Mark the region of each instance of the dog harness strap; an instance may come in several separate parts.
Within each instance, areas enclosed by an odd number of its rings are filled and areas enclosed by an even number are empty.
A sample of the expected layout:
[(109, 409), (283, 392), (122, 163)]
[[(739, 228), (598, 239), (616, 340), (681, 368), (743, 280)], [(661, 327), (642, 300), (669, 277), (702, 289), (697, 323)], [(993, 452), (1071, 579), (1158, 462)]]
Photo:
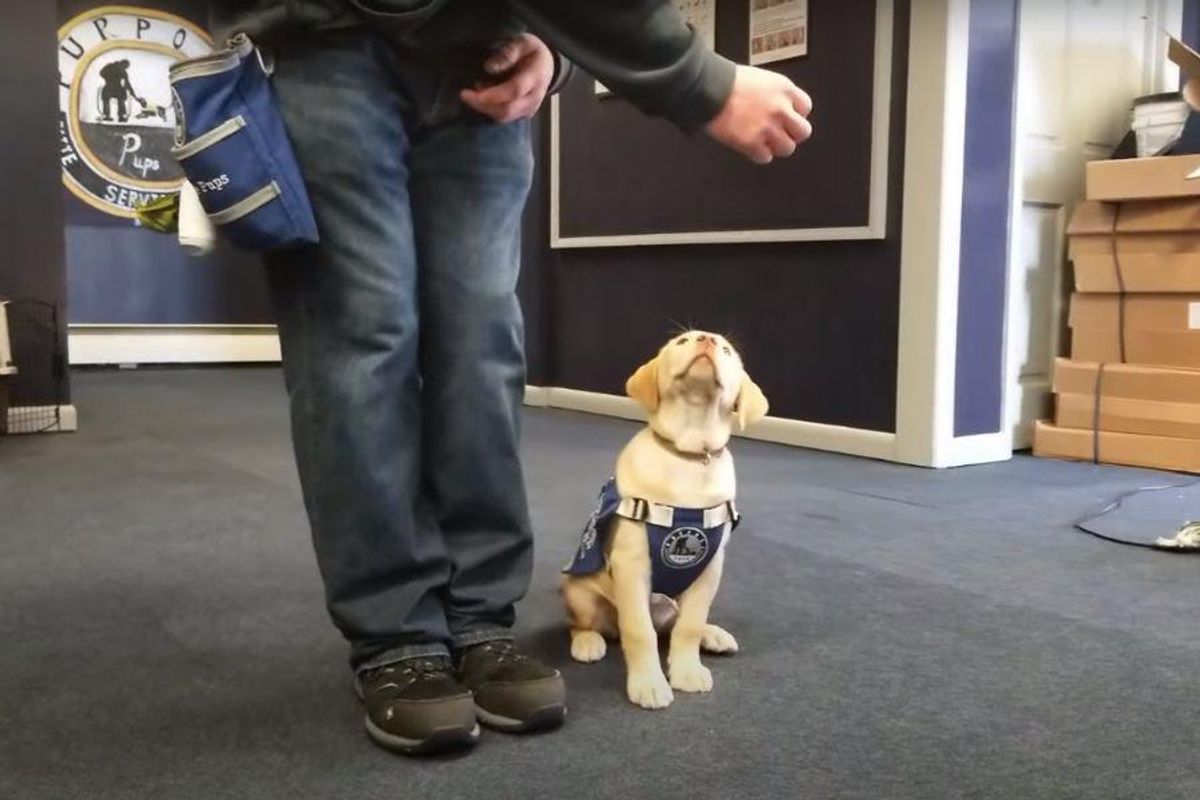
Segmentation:
[(670, 526), (672, 523), (674, 511), (672, 507), (659, 504), (651, 503), (641, 498), (622, 498), (615, 511), (616, 515), (638, 522), (648, 522), (652, 524)]
[[(663, 527), (674, 527), (677, 523), (677, 515), (682, 509), (667, 505), (649, 502), (640, 498), (622, 498), (617, 506), (615, 514), (633, 521), (644, 522)], [(738, 516), (736, 509), (732, 501), (721, 505), (706, 509), (688, 510), (701, 514), (703, 518), (703, 527), (707, 529), (730, 523), (736, 523)]]
[(682, 593), (699, 577), (720, 548), (725, 535), (739, 524), (740, 517), (733, 501), (709, 509), (688, 509), (653, 503), (640, 498), (621, 498), (614, 479), (610, 479), (601, 492), (595, 508), (583, 530), (578, 549), (564, 572), (575, 575), (593, 574), (606, 569), (606, 543), (612, 532), (614, 518), (621, 517), (644, 523), (648, 539), (648, 547), (652, 568), (652, 591), (674, 597)]
[(616, 514), (634, 521), (645, 521), (650, 517), (651, 511), (651, 505), (645, 500), (638, 498), (622, 498), (619, 503), (616, 510)]
[(738, 515), (734, 505), (731, 501), (719, 506), (704, 510), (704, 528), (708, 529), (729, 523), (737, 524)]

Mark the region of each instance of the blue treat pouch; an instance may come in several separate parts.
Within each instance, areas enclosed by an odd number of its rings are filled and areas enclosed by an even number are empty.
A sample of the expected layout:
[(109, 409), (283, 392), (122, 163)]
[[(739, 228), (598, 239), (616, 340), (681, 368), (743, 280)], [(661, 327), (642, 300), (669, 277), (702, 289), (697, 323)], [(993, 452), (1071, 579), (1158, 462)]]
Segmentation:
[(261, 252), (317, 243), (319, 236), (307, 192), (270, 84), (270, 73), (259, 51), (245, 35), (232, 38), (227, 49), (171, 66), (170, 73), (176, 119), (176, 145), (171, 151), (197, 192), (204, 210), (219, 232), (236, 245)]

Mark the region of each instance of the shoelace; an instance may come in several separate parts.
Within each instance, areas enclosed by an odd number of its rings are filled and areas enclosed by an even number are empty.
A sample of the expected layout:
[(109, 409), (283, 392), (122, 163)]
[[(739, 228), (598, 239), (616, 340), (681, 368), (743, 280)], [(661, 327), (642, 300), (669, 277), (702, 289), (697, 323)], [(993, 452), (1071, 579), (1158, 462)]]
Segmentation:
[(387, 688), (405, 688), (415, 683), (443, 676), (451, 670), (449, 659), (432, 657), (428, 658), (412, 658), (378, 668), (367, 673), (366, 678), (369, 683), (377, 679), (387, 675), (389, 679), (375, 687), (376, 691)]
[(514, 642), (507, 640), (498, 640), (480, 645), (481, 650), (494, 656), (498, 663), (513, 663), (521, 661), (528, 657), (519, 651)]

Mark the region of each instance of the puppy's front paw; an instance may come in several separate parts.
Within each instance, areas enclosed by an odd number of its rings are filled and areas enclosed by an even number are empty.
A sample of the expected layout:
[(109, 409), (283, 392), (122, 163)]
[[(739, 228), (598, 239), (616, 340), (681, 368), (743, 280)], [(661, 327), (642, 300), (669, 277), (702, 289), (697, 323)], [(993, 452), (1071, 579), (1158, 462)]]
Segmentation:
[(646, 670), (635, 672), (631, 671), (627, 679), (627, 694), (630, 701), (636, 705), (648, 709), (660, 709), (669, 706), (673, 701), (673, 692), (660, 668), (656, 671)]
[(739, 648), (738, 642), (732, 635), (720, 627), (709, 623), (704, 629), (701, 640), (701, 646), (704, 651), (716, 654), (732, 654), (737, 652)]
[(677, 666), (672, 666), (670, 672), (670, 685), (675, 689), (683, 692), (696, 693), (706, 693), (712, 691), (713, 681), (711, 671), (698, 662)]
[(571, 651), (572, 658), (579, 662), (590, 663), (602, 660), (606, 656), (607, 643), (601, 634), (595, 631), (579, 631), (572, 634)]

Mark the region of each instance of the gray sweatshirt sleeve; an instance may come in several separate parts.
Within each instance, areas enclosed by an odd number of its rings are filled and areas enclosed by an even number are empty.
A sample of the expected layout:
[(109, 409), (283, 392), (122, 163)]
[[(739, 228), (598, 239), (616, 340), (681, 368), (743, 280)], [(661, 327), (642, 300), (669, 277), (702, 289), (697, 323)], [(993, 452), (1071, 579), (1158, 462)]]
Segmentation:
[(605, 2), (561, 0), (509, 0), (510, 6), (539, 37), (583, 69), (599, 78), (612, 90), (650, 115), (663, 116), (685, 129), (699, 128), (718, 114), (731, 92), (736, 65), (710, 51), (700, 35), (686, 25), (670, 0), (609, 0)]

